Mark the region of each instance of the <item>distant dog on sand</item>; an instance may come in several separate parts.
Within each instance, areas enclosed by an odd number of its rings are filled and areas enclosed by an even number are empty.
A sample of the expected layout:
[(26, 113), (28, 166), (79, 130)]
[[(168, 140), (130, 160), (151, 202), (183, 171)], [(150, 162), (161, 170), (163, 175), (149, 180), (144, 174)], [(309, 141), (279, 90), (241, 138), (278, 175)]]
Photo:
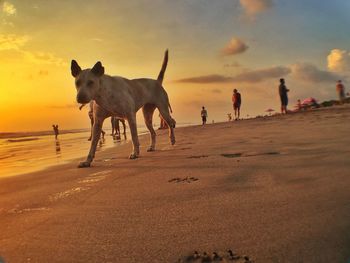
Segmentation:
[(144, 78), (131, 80), (118, 76), (114, 77), (104, 74), (104, 68), (100, 62), (97, 62), (92, 69), (86, 69), (82, 70), (76, 61), (72, 59), (71, 66), (71, 73), (74, 78), (77, 91), (77, 103), (86, 104), (93, 100), (94, 102), (93, 110), (94, 120), (92, 140), (90, 150), (88, 155), (86, 161), (80, 163), (78, 167), (89, 167), (94, 158), (104, 119), (111, 116), (116, 116), (127, 120), (130, 128), (133, 146), (133, 150), (129, 158), (134, 159), (139, 156), (139, 144), (136, 121), (136, 112), (142, 108), (146, 126), (150, 130), (151, 143), (147, 151), (155, 151), (156, 135), (152, 125), (153, 111), (157, 108), (168, 125), (169, 129), (169, 137), (173, 146), (175, 143), (174, 126), (175, 122), (170, 114), (171, 110), (167, 93), (163, 87), (162, 84), (168, 60), (168, 52), (166, 50), (161, 70), (159, 74), (157, 80)]

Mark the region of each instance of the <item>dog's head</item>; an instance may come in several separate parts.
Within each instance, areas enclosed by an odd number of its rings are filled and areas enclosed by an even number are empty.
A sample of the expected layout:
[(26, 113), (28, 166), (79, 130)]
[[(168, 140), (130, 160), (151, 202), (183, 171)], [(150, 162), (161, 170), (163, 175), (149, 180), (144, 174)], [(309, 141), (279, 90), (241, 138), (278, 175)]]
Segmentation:
[(94, 99), (96, 93), (99, 89), (100, 85), (100, 78), (104, 73), (104, 68), (100, 62), (98, 62), (94, 65), (92, 69), (88, 69), (82, 70), (81, 68), (75, 60), (72, 60), (71, 65), (71, 74), (75, 79), (75, 83), (77, 91), (77, 96), (76, 98), (78, 103), (86, 104), (87, 103)]

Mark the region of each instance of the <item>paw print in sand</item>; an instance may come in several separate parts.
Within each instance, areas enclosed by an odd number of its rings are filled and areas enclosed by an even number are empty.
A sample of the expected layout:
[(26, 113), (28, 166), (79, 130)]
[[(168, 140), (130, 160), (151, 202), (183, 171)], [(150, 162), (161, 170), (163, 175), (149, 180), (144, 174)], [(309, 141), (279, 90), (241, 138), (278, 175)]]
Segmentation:
[(167, 181), (170, 183), (174, 182), (175, 183), (190, 183), (196, 181), (200, 180), (199, 179), (194, 177), (190, 177), (180, 178), (176, 177), (178, 178), (173, 178)]

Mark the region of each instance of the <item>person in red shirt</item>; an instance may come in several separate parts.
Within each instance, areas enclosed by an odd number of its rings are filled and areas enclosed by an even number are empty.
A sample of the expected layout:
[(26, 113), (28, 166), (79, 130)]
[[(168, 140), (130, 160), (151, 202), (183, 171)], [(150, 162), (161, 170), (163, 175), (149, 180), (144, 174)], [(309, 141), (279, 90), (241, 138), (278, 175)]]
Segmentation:
[(345, 90), (344, 85), (343, 85), (341, 80), (338, 80), (336, 87), (337, 92), (339, 97), (340, 102), (343, 103), (345, 99)]
[(238, 89), (234, 89), (233, 92), (232, 98), (233, 106), (235, 114), (235, 120), (239, 120), (240, 116), (241, 99), (241, 94), (236, 90)]

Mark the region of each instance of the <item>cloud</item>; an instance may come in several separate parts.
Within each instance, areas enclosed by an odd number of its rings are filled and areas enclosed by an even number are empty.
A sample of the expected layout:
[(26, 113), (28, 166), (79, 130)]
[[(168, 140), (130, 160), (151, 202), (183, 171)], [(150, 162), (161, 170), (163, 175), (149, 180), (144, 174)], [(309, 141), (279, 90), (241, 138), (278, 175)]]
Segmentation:
[(92, 38), (89, 40), (93, 41), (98, 42), (103, 42), (103, 39), (99, 38)]
[(49, 52), (35, 51), (29, 51), (22, 48), (31, 39), (27, 36), (20, 36), (13, 34), (5, 35), (0, 33), (0, 51), (12, 51), (13, 55), (11, 56), (12, 60), (20, 58), (30, 62), (30, 63), (41, 64), (47, 64), (61, 66), (65, 66), (67, 63), (62, 59)]
[(14, 23), (6, 20), (7, 19), (2, 19), (2, 25), (5, 26), (14, 27)]
[(51, 65), (64, 66), (67, 64), (63, 59), (56, 56), (52, 53), (46, 52), (39, 52), (35, 51), (35, 52), (26, 51), (22, 51), (23, 54), (26, 59), (33, 63), (38, 64), (47, 64)]
[(226, 56), (234, 55), (239, 54), (244, 52), (249, 48), (247, 44), (242, 41), (241, 39), (237, 38), (232, 38), (230, 42), (222, 49), (222, 54)]
[(231, 62), (233, 63), (228, 63), (224, 64), (224, 68), (239, 68), (243, 66), (239, 63), (237, 62)]
[(344, 50), (337, 49), (333, 49), (327, 57), (328, 67), (329, 70), (336, 72), (343, 72), (350, 71), (350, 54), (348, 51)]
[(192, 77), (176, 80), (176, 82), (181, 83), (186, 83), (201, 84), (220, 83), (225, 83), (230, 82), (232, 81), (232, 77), (229, 77), (221, 75), (215, 74), (211, 74), (213, 75), (207, 75)]
[(287, 67), (277, 66), (273, 67), (262, 69), (247, 71), (236, 75), (232, 77), (220, 75), (216, 74), (193, 77), (176, 80), (176, 82), (181, 83), (206, 84), (215, 83), (243, 82), (246, 83), (257, 83), (273, 78), (280, 78), (288, 74), (292, 71)]
[(314, 83), (333, 82), (334, 82), (339, 79), (343, 79), (341, 78), (343, 77), (335, 73), (323, 70), (318, 69), (317, 67), (309, 63), (298, 63), (291, 66), (292, 74), (292, 76), (299, 80), (306, 82)]
[(17, 12), (17, 11), (14, 5), (6, 1), (2, 4), (2, 8), (3, 14), (4, 12), (7, 16), (11, 16), (16, 14)]
[(29, 38), (28, 36), (19, 36), (12, 34), (7, 35), (1, 34), (0, 35), (0, 51), (5, 50), (18, 50), (28, 42)]
[(79, 105), (75, 104), (67, 104), (65, 105), (49, 105), (45, 106), (48, 108), (55, 109), (67, 109), (74, 108), (78, 109), (79, 107)]
[(274, 3), (274, 1), (272, 0), (240, 0), (240, 3), (243, 8), (245, 13), (249, 18), (254, 19), (258, 14), (267, 10), (273, 7)]
[(256, 83), (261, 82), (268, 79), (275, 78), (280, 78), (289, 74), (291, 71), (288, 67), (280, 66), (274, 66), (276, 67), (271, 67), (263, 69), (254, 70), (241, 73), (232, 78), (234, 82), (241, 82)]

